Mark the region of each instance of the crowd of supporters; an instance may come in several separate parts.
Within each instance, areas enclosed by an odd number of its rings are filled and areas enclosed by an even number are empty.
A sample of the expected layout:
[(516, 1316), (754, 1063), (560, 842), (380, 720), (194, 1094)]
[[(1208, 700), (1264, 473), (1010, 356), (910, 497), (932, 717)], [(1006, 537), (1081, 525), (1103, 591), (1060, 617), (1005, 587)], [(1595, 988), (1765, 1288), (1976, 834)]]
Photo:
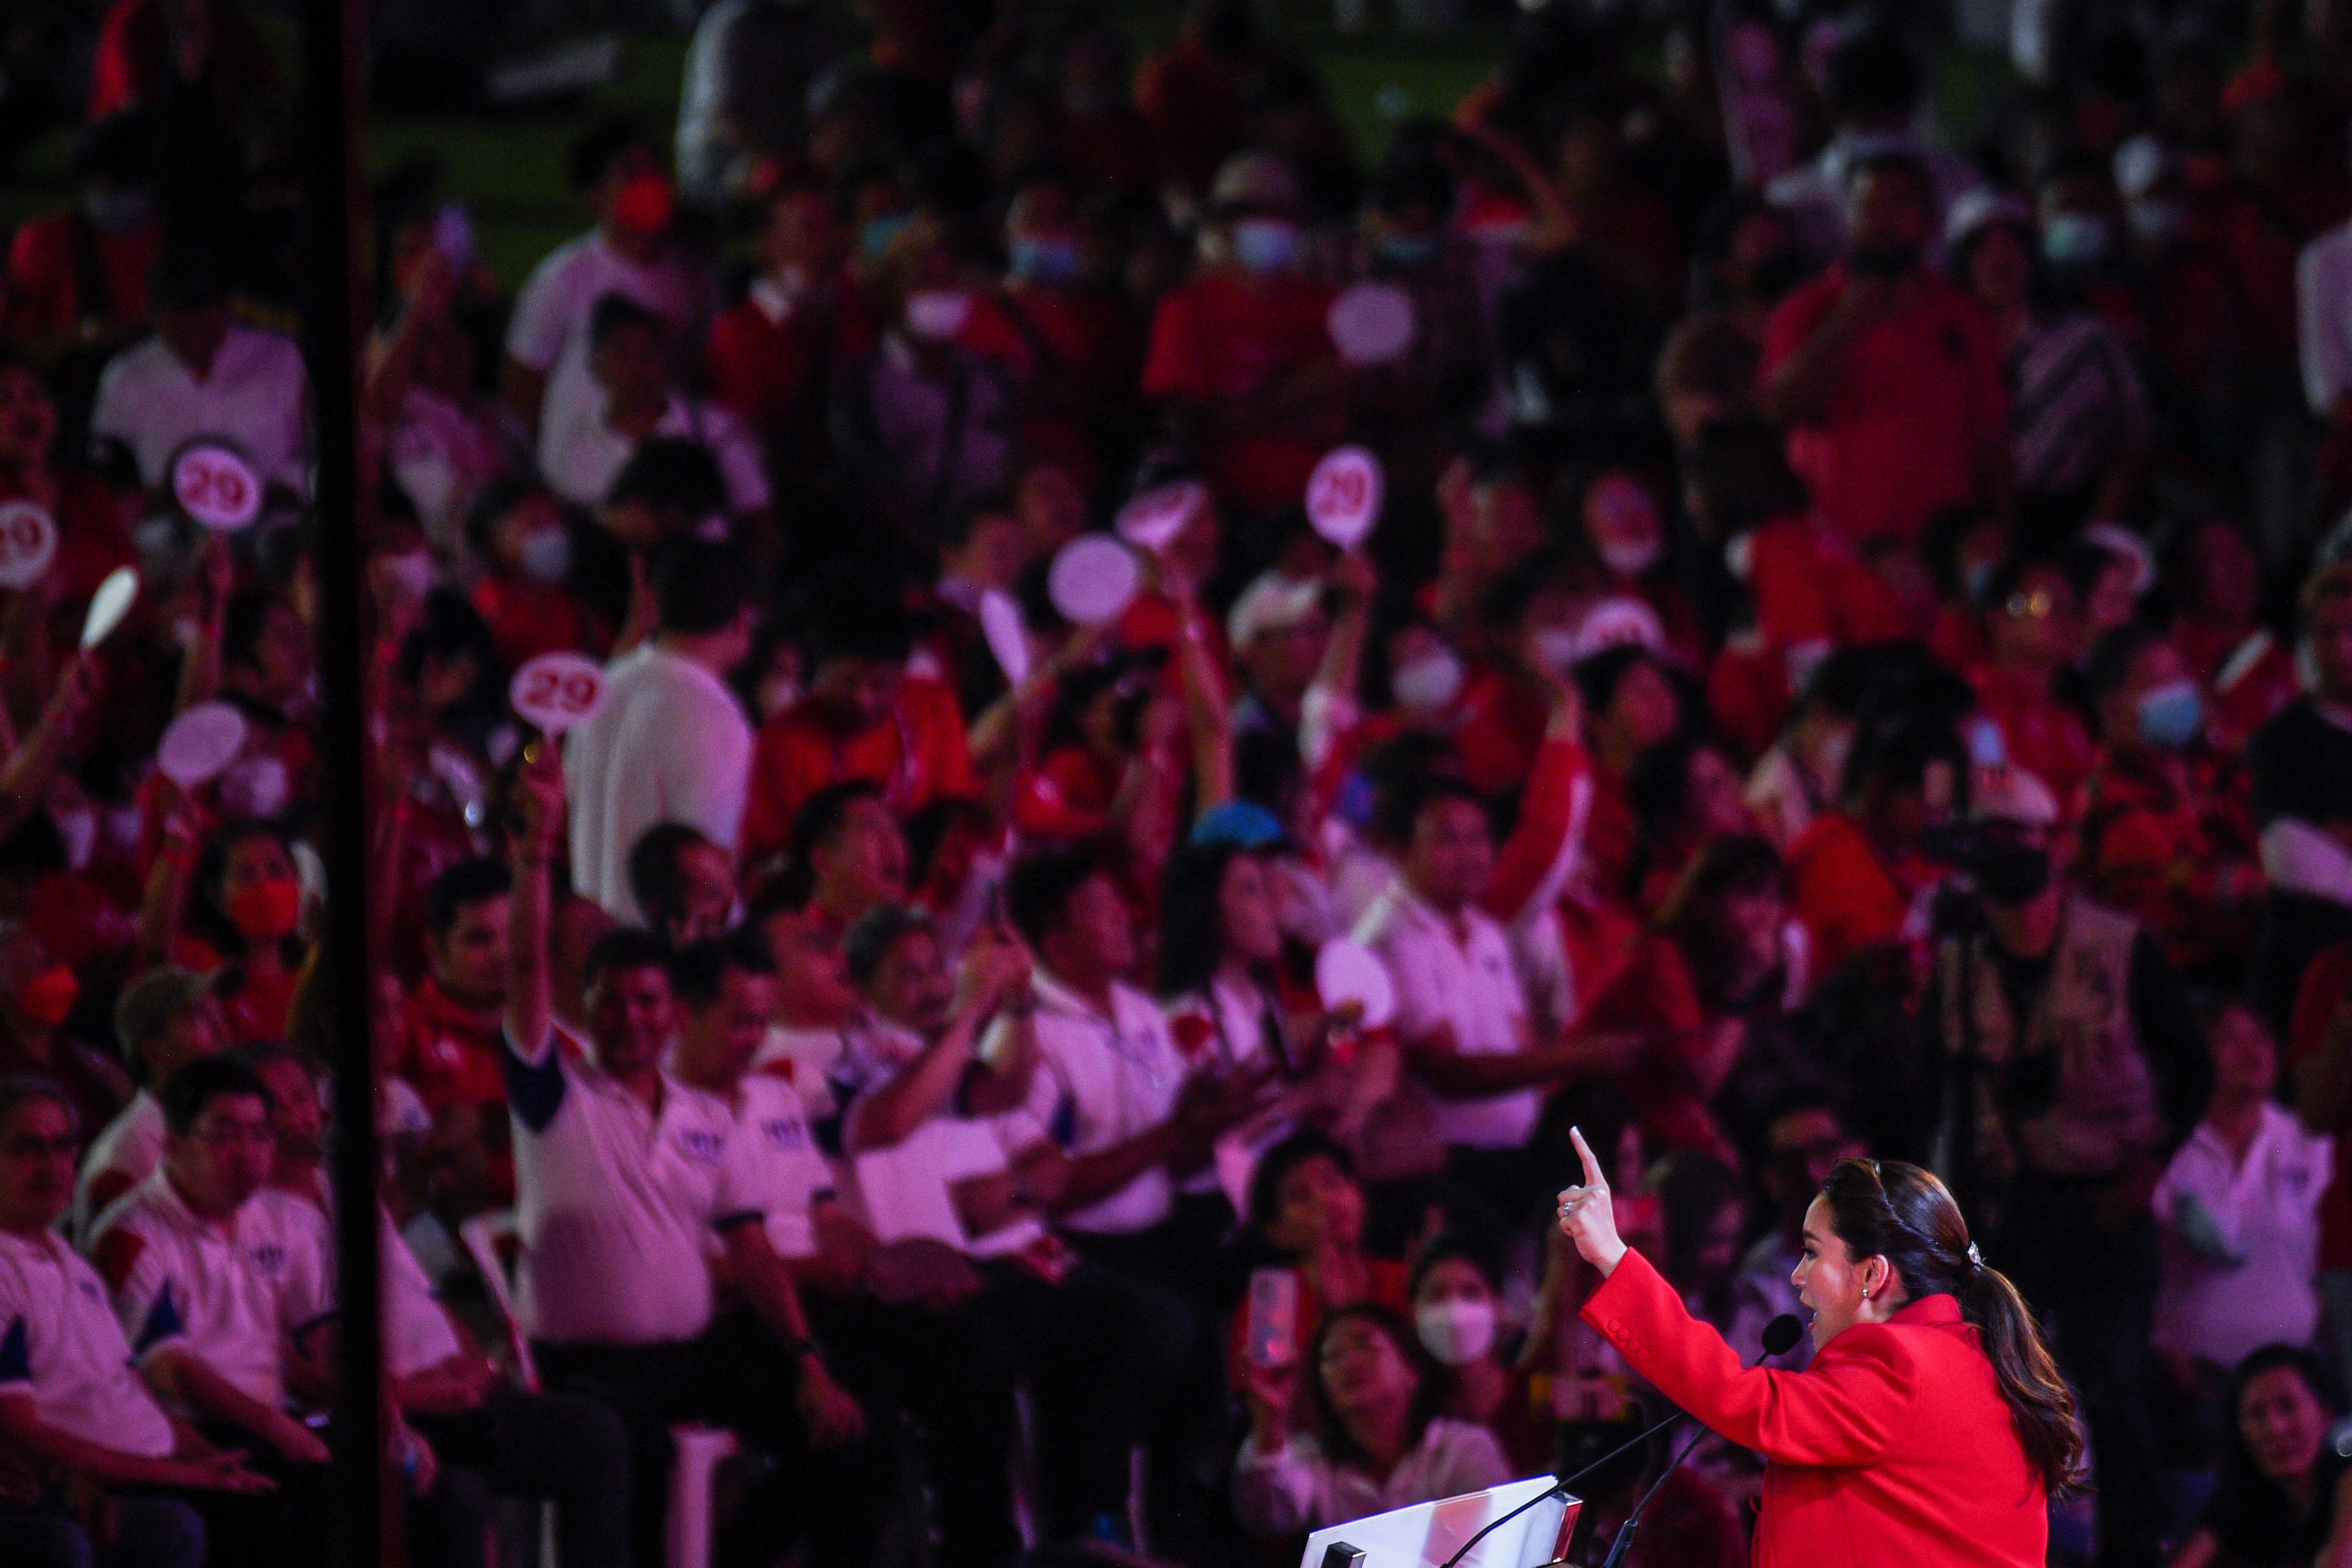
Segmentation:
[[(1578, 1127), (1608, 1164), (1622, 1230), (1746, 1356), (1789, 1309), (1805, 1206), (1841, 1158), (1927, 1163), (2044, 1321), (2085, 1420), (2095, 1487), (2054, 1503), (2053, 1560), (2109, 1568), (2352, 1562), (2341, 1382), (2352, 1335), (2352, 4), (2024, 4), (1992, 54), (1937, 7), (1812, 2), (1403, 8), (1409, 24), (1491, 29), (1495, 69), (1444, 117), (1402, 118), (1368, 162), (1317, 75), (1244, 0), (1193, 0), (1174, 40), (1138, 59), (1112, 6), (720, 0), (695, 19), (676, 127), (602, 121), (570, 149), (582, 230), (520, 279), (496, 276), (425, 163), (374, 187), (358, 520), (319, 513), (300, 311), (310, 303), (287, 73), (238, 0), (113, 0), (8, 36), (0, 133), (77, 114), (73, 198), (15, 228), (0, 297), (0, 1561), (150, 1568), (323, 1561), (340, 1223), (382, 1229), (385, 1363), (410, 1563), (655, 1568), (669, 1558), (680, 1428), (731, 1434), (710, 1550), (727, 1566), (1276, 1562), (1318, 1525), (1596, 1460), (1663, 1411), (1577, 1310), (1594, 1281), (1549, 1224)], [(369, 975), (383, 1212), (331, 1215), (320, 923), (318, 639), (359, 637), (366, 654)], [(1741, 1563), (1761, 1467), (1717, 1441), (1669, 1479), (1633, 1558), (1646, 1568)], [(1578, 1483), (1604, 1542), (1671, 1451), (1661, 1441)], [(317, 540), (359, 528), (367, 602), (321, 602)], [(125, 566), (137, 596), (89, 645), (93, 598)]]

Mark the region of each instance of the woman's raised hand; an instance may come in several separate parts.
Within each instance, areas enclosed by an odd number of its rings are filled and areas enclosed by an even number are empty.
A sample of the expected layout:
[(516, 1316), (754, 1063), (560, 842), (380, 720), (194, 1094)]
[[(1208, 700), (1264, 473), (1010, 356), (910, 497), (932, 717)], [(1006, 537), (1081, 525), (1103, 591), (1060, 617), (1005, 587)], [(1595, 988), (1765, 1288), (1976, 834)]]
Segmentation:
[(1569, 1187), (1559, 1194), (1559, 1221), (1561, 1232), (1577, 1247), (1578, 1252), (1605, 1278), (1612, 1271), (1628, 1249), (1617, 1232), (1612, 1196), (1600, 1164), (1580, 1130), (1572, 1127), (1570, 1133), (1582, 1163), (1584, 1184)]

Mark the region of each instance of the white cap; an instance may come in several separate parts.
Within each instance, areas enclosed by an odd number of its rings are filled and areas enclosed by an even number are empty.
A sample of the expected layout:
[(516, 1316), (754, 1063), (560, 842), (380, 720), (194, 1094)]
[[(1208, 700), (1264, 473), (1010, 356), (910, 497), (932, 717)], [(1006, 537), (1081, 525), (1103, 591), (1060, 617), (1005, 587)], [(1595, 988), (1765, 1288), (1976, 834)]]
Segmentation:
[(1294, 578), (1270, 570), (1255, 579), (1235, 600), (1227, 616), (1227, 637), (1232, 648), (1238, 651), (1245, 648), (1261, 635), (1290, 629), (1310, 619), (1321, 606), (1324, 590), (1320, 581)]

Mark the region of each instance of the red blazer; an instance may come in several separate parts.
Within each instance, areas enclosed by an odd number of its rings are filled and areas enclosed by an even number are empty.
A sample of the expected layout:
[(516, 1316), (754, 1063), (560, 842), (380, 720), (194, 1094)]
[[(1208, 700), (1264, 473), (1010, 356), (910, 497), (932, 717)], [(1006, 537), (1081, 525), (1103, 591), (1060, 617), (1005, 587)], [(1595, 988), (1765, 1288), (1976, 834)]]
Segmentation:
[(2047, 1515), (2042, 1479), (2029, 1468), (1990, 1365), (1952, 1295), (1938, 1294), (1913, 1302), (1885, 1324), (1856, 1325), (1837, 1335), (1801, 1373), (1748, 1368), (1713, 1329), (1691, 1318), (1676, 1293), (1638, 1253), (1630, 1252), (1585, 1305), (1582, 1315), (1668, 1398), (1728, 1439), (1759, 1452), (1769, 1460), (1755, 1543), (1755, 1563), (1765, 1568), (2040, 1568), (2046, 1559)]

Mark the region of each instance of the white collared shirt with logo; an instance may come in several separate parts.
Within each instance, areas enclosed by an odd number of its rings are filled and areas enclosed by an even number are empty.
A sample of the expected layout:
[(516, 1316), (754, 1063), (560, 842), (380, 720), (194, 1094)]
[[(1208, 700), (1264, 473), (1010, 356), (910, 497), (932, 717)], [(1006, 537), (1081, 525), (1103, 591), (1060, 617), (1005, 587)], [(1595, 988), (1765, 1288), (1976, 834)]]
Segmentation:
[(735, 1192), (726, 1155), (734, 1115), (726, 1104), (665, 1074), (657, 1113), (600, 1069), (567, 1060), (551, 1036), (531, 1058), (522, 1058), (500, 1037), (513, 1124), (519, 1226), (523, 1247), (517, 1309), (523, 1331), (533, 1338), (558, 1343), (639, 1345), (692, 1340), (709, 1325), (714, 1307), (708, 1251), (713, 1227), (727, 1219), (757, 1215), (758, 1204)]
[(115, 1310), (140, 1363), (173, 1349), (191, 1353), (250, 1398), (277, 1408), (286, 1405), (281, 1346), (332, 1311), (331, 1244), (325, 1216), (314, 1205), (275, 1189), (257, 1192), (224, 1222), (196, 1215), (160, 1168), (108, 1208), (95, 1226), (93, 1251), (111, 1283)]
[(55, 1234), (47, 1231), (30, 1237), (0, 1231), (0, 1400), (28, 1396), (40, 1421), (115, 1452), (153, 1458), (168, 1455), (175, 1446), (172, 1424), (133, 1368), (131, 1348), (97, 1270)]
[[(1381, 956), (1389, 970), (1397, 994), (1396, 1030), (1405, 1037), (1423, 1037), (1449, 1025), (1455, 1050), (1465, 1056), (1515, 1054), (1526, 1048), (1528, 1004), (1508, 937), (1499, 924), (1475, 907), (1464, 910), (1461, 938), (1447, 921), (1412, 894), (1400, 877), (1374, 901), (1356, 928), (1356, 940)], [(1433, 1126), (1437, 1136), (1447, 1144), (1481, 1149), (1523, 1148), (1532, 1137), (1541, 1109), (1541, 1095), (1532, 1088), (1490, 1096), (1434, 1098)]]
[(782, 1258), (803, 1258), (817, 1251), (813, 1215), (817, 1200), (833, 1194), (835, 1184), (831, 1166), (818, 1150), (800, 1095), (782, 1077), (750, 1071), (738, 1083), (728, 1153), (728, 1183), (739, 1213), (757, 1209), (772, 1248)]
[[(1150, 1131), (1170, 1119), (1188, 1071), (1159, 1005), (1140, 992), (1113, 982), (1108, 1016), (1042, 972), (1036, 981), (1038, 1005), (1033, 1020), (1040, 1057), (1025, 1110), (1072, 1156), (1095, 1154)], [(1167, 1170), (1156, 1167), (1141, 1173), (1118, 1191), (1062, 1220), (1066, 1229), (1123, 1235), (1142, 1231), (1170, 1217), (1174, 1191)]]

